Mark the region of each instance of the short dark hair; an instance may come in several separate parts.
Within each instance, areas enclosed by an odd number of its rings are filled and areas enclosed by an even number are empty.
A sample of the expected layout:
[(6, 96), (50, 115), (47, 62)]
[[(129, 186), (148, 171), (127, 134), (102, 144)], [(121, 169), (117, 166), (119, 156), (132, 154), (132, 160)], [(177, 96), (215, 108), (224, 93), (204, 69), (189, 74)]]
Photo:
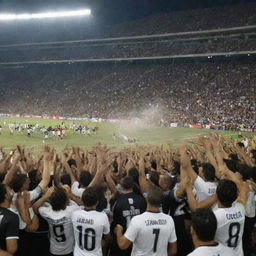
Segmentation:
[(20, 173), (16, 173), (13, 177), (11, 181), (10, 182), (10, 186), (13, 190), (15, 192), (19, 192), (22, 187), (25, 183), (28, 178), (26, 174)]
[(3, 203), (5, 200), (6, 195), (7, 191), (5, 184), (0, 183), (0, 203)]
[(238, 171), (241, 175), (243, 179), (243, 181), (245, 181), (251, 179), (253, 171), (253, 169), (249, 166), (245, 164), (239, 164), (238, 167)]
[(69, 185), (71, 188), (71, 179), (69, 174), (65, 173), (60, 176), (60, 180), (63, 185)]
[(238, 193), (236, 184), (232, 181), (231, 180), (223, 179), (224, 180), (220, 180), (217, 187), (216, 192), (218, 199), (223, 206), (226, 207), (231, 207), (232, 203), (237, 199)]
[(70, 167), (73, 165), (76, 167), (77, 167), (76, 162), (74, 159), (69, 159), (67, 162)]
[(215, 169), (213, 165), (209, 163), (203, 163), (202, 166), (203, 172), (204, 176), (207, 181), (214, 181), (215, 179)]
[(225, 163), (228, 169), (232, 171), (233, 172), (237, 172), (238, 170), (237, 164), (238, 162), (232, 159), (223, 159), (223, 160)]
[(150, 174), (149, 179), (154, 185), (159, 186), (159, 173), (155, 171), (150, 171)]
[(132, 189), (134, 186), (134, 182), (133, 177), (129, 176), (124, 176), (126, 177), (122, 178), (120, 183), (123, 189)]
[(31, 190), (35, 189), (38, 185), (39, 184), (39, 180), (37, 178), (38, 170), (36, 169), (34, 169), (28, 172), (28, 174), (29, 180), (30, 178), (29, 190)]
[(89, 187), (87, 188), (86, 188), (82, 195), (82, 201), (85, 207), (89, 207), (93, 206), (97, 204), (99, 198), (98, 193), (98, 192), (97, 188), (93, 187)]
[(133, 167), (134, 168), (130, 168), (127, 173), (127, 177), (128, 176), (132, 177), (135, 183), (139, 184), (139, 172), (137, 168)]
[(147, 200), (149, 204), (155, 207), (160, 207), (163, 199), (163, 193), (161, 189), (156, 187), (152, 188), (148, 191), (147, 196)]
[(79, 176), (79, 185), (80, 183), (83, 187), (87, 187), (90, 184), (92, 180), (92, 176), (90, 172), (88, 171), (81, 171), (80, 175)]
[(210, 209), (203, 208), (199, 208), (194, 212), (192, 214), (192, 226), (197, 236), (201, 241), (205, 241), (205, 242), (214, 240), (215, 235), (217, 228), (217, 220), (212, 210)]
[(54, 190), (54, 191), (49, 198), (49, 202), (51, 205), (53, 210), (55, 211), (59, 211), (65, 209), (68, 202), (68, 197), (65, 192), (63, 188), (59, 187), (55, 187)]
[(245, 147), (243, 142), (238, 142), (237, 144), (240, 148), (244, 148)]
[(237, 163), (239, 160), (238, 155), (234, 153), (230, 153), (232, 154), (229, 154), (229, 158), (232, 160), (236, 161)]

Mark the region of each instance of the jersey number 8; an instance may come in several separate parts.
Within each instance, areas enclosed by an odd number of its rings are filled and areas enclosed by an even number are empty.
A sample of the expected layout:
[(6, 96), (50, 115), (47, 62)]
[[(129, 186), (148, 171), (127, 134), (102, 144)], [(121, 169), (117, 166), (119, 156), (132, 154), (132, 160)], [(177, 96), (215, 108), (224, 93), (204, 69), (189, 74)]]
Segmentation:
[(231, 223), (229, 227), (229, 238), (227, 242), (228, 247), (235, 247), (233, 248), (237, 247), (239, 236), (240, 228), (240, 224), (237, 222), (233, 222), (235, 223)]

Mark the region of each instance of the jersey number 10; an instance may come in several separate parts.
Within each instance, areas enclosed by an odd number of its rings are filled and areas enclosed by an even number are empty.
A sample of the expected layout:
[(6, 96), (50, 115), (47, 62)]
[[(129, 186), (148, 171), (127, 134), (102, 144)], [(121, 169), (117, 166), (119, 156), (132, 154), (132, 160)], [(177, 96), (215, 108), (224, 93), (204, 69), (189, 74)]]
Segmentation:
[(83, 233), (83, 227), (81, 226), (77, 226), (77, 228), (79, 232), (79, 245), (80, 249), (84, 250), (84, 249), (88, 251), (93, 251), (95, 249), (96, 241), (96, 234), (95, 230), (91, 228), (86, 228)]

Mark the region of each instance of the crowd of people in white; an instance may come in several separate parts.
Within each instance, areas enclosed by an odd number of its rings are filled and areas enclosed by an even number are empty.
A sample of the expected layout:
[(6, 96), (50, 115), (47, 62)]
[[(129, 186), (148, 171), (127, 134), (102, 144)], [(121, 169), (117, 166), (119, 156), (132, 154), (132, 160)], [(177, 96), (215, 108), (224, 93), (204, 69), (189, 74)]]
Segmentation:
[(255, 255), (253, 235), (255, 231), (255, 211), (256, 173), (255, 166), (256, 162), (255, 137), (247, 142), (246, 149), (243, 143), (213, 134), (208, 137), (200, 137), (187, 145), (181, 145), (178, 149), (148, 146), (144, 146), (113, 152), (103, 145), (98, 145), (88, 152), (75, 147), (67, 148), (59, 153), (45, 145), (43, 152), (37, 156), (25, 148), (18, 146), (9, 153), (1, 149), (0, 172), (1, 183), (0, 188), (0, 249), (1, 255), (40, 255), (44, 256), (53, 255), (73, 256), (93, 255), (97, 256), (106, 255), (137, 255), (191, 255), (250, 256)]

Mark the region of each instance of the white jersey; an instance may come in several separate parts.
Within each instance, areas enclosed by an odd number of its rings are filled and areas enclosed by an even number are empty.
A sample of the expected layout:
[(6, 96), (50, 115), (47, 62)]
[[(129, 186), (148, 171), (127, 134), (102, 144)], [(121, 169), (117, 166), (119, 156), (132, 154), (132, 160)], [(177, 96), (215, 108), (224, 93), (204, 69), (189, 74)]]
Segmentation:
[(234, 254), (233, 250), (219, 243), (220, 244), (218, 244), (214, 246), (201, 246), (197, 248), (191, 253), (187, 256), (234, 256)]
[(216, 241), (223, 244), (224, 245), (233, 249), (233, 254), (239, 256), (243, 256), (242, 243), (242, 237), (244, 228), (245, 214), (245, 208), (241, 203), (235, 202), (234, 202), (231, 207), (227, 208), (218, 208), (218, 209), (214, 211), (217, 221), (217, 229), (216, 233), (215, 238)]
[(163, 213), (155, 213), (146, 211), (142, 214), (133, 217), (127, 230), (124, 235), (125, 237), (133, 243), (132, 253), (131, 256), (167, 256), (168, 243), (173, 243), (177, 241), (174, 223), (172, 217)]
[(79, 181), (78, 183), (77, 181), (73, 183), (71, 187), (71, 192), (76, 196), (81, 199), (82, 197), (82, 195), (85, 190), (85, 188), (79, 188)]
[(50, 235), (50, 252), (55, 255), (63, 255), (68, 254), (72, 252), (74, 248), (74, 243), (73, 228), (71, 220), (71, 213), (81, 208), (77, 205), (73, 205), (67, 206), (65, 210), (54, 211), (49, 203), (45, 203), (42, 207), (39, 208), (39, 212), (42, 217), (47, 221), (49, 225)]
[(196, 191), (196, 200), (198, 201), (202, 201), (210, 197), (211, 196), (216, 193), (216, 189), (217, 185), (215, 182), (211, 182), (205, 181), (199, 176), (198, 175), (194, 183), (194, 187)]
[[(10, 207), (10, 210), (17, 214), (19, 218), (19, 229), (22, 230), (26, 228), (26, 224), (21, 217), (17, 208), (16, 207), (15, 202), (17, 199), (17, 193), (14, 193), (13, 197), (12, 198), (12, 203)], [(40, 195), (42, 191), (40, 187), (41, 186), (37, 186), (34, 190), (30, 191), (27, 191), (27, 192), (29, 195), (30, 201), (33, 201), (37, 199)], [(35, 215), (32, 209), (33, 208), (29, 208), (30, 219), (31, 217), (31, 220), (34, 216)]]
[(108, 218), (106, 214), (102, 212), (98, 212), (95, 210), (86, 211), (88, 210), (81, 210), (73, 212), (72, 216), (72, 220), (75, 238), (75, 243), (74, 256), (102, 256), (102, 249), (101, 245), (102, 235), (110, 233), (110, 228)]
[(250, 191), (248, 194), (248, 197), (246, 207), (246, 213), (245, 215), (250, 218), (256, 217), (255, 216), (255, 192)]

